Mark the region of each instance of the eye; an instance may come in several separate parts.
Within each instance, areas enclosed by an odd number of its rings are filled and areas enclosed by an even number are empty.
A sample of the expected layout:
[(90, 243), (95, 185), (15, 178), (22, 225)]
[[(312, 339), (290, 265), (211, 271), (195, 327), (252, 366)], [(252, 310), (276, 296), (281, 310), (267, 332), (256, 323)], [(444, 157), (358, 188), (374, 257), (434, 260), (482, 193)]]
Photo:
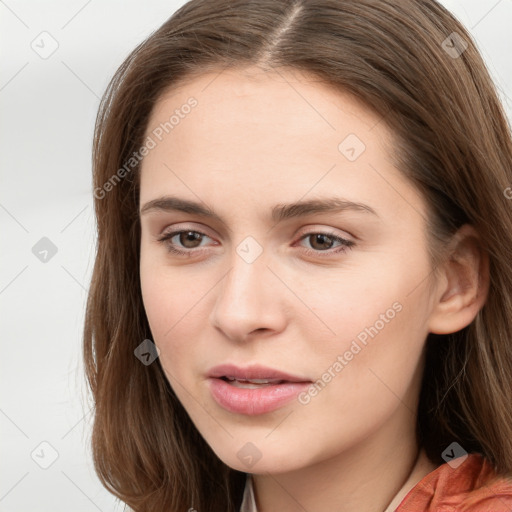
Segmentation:
[[(179, 230), (165, 233), (158, 238), (158, 242), (164, 243), (169, 251), (169, 252), (181, 255), (190, 255), (199, 247), (203, 237), (211, 238), (204, 233), (194, 230)], [(186, 250), (180, 250), (181, 247)], [(176, 238), (176, 242), (172, 240)]]
[[(206, 238), (210, 238), (204, 233), (194, 230), (177, 230), (162, 234), (157, 240), (161, 243), (164, 243), (170, 253), (186, 256), (190, 256), (202, 250), (201, 242)], [(311, 248), (303, 247), (306, 254), (317, 256), (325, 256), (321, 253), (327, 253), (326, 256), (346, 251), (356, 244), (355, 242), (346, 239), (332, 233), (316, 232), (311, 232), (302, 236), (298, 241), (309, 240)]]
[[(332, 233), (316, 232), (311, 232), (304, 235), (300, 238), (300, 241), (309, 240), (311, 248), (305, 248), (305, 252), (315, 256), (319, 255), (324, 256), (320, 253), (326, 253), (330, 255), (346, 251), (355, 245), (355, 242), (346, 239)], [(336, 249), (331, 250), (335, 243), (339, 244)]]

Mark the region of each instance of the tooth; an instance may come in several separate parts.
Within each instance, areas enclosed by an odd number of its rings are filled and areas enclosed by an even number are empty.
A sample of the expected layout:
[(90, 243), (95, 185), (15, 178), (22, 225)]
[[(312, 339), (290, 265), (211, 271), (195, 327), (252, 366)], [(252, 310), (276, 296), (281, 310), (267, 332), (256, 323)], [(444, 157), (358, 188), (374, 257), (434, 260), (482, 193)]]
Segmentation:
[(240, 387), (252, 389), (258, 389), (263, 387), (267, 387), (272, 385), (272, 383), (255, 383), (248, 381), (235, 381), (231, 383), (231, 384), (235, 386)]
[(248, 382), (258, 384), (266, 384), (272, 382), (277, 382), (277, 381), (266, 379), (240, 379), (233, 377), (226, 376), (228, 377), (226, 377), (229, 381)]
[(265, 384), (256, 384), (248, 382), (241, 382), (236, 380), (231, 383), (234, 387), (235, 387), (247, 389), (259, 389), (266, 386)]

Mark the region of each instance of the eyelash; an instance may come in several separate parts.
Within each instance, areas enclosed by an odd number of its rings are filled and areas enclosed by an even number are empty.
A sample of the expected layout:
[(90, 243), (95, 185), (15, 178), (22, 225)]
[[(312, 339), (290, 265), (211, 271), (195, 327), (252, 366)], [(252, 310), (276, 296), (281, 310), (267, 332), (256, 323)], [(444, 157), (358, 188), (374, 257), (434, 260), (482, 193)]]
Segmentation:
[[(318, 234), (327, 236), (333, 240), (333, 242), (338, 242), (341, 244), (336, 250), (330, 249), (323, 251), (306, 248), (302, 248), (307, 255), (314, 256), (319, 256), (323, 257), (323, 253), (327, 253), (325, 257), (345, 252), (350, 249), (355, 245), (355, 242), (343, 238), (338, 236), (333, 233), (325, 232), (310, 232), (303, 235), (299, 240), (300, 241), (314, 235)], [(178, 230), (167, 233), (165, 233), (157, 239), (157, 241), (164, 244), (169, 252), (175, 254), (182, 256), (190, 257), (194, 255), (194, 253), (201, 253), (203, 249), (195, 249), (179, 250), (169, 241), (175, 236), (184, 233), (188, 233), (190, 232), (211, 238), (206, 234), (196, 230)]]

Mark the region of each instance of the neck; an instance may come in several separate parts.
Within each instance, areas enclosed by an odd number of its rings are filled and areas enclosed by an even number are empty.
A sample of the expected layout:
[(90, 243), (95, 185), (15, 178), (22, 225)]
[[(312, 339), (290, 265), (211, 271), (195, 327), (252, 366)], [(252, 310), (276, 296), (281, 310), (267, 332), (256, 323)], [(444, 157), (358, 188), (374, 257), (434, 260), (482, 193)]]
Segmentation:
[(394, 512), (404, 498), (422, 478), (438, 467), (429, 460), (424, 450), (420, 450), (413, 468), (404, 484), (397, 493), (384, 512)]

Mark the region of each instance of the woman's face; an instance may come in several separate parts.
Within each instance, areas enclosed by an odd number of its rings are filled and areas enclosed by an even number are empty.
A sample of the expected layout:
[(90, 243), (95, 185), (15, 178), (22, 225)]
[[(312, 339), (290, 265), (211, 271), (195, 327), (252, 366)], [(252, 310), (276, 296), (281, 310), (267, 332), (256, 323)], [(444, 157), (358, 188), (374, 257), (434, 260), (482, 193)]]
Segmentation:
[(253, 473), (292, 471), (344, 453), (356, 455), (363, 446), (413, 438), (425, 340), (433, 307), (431, 269), (426, 240), (426, 208), (421, 196), (392, 164), (393, 138), (383, 121), (350, 96), (290, 70), (272, 74), (254, 69), (205, 74), (166, 94), (154, 108), (146, 133), (148, 152), (142, 163), (140, 193), (141, 221), (141, 282), (144, 304), (155, 344), (160, 349), (160, 362), (173, 389), (200, 433), (220, 458), (231, 467)]

